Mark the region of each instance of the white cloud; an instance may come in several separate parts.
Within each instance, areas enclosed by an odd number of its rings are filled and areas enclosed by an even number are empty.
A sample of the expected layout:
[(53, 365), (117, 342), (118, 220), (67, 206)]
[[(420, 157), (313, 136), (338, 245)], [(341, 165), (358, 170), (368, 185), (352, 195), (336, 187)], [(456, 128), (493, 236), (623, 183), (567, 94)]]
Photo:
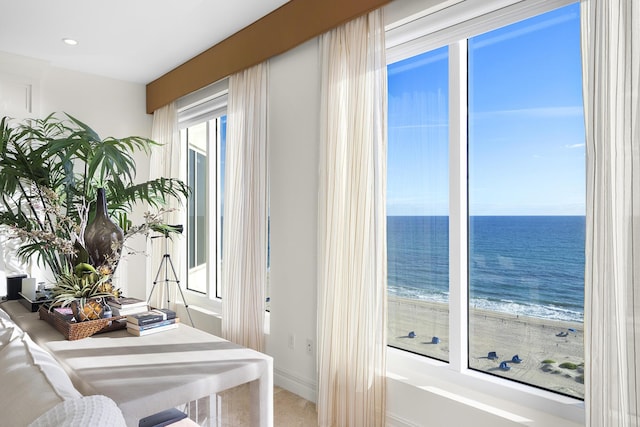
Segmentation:
[(583, 115), (583, 106), (566, 106), (564, 107), (551, 107), (531, 108), (507, 110), (502, 110), (479, 112), (472, 114), (476, 118), (484, 118), (501, 116), (538, 117), (575, 117)]
[(576, 143), (578, 144), (565, 145), (565, 148), (573, 149), (577, 148), (581, 148), (585, 146), (585, 143)]
[(447, 128), (449, 124), (445, 123), (442, 123), (438, 124), (425, 124), (409, 125), (389, 126), (389, 129), (420, 129), (441, 128)]

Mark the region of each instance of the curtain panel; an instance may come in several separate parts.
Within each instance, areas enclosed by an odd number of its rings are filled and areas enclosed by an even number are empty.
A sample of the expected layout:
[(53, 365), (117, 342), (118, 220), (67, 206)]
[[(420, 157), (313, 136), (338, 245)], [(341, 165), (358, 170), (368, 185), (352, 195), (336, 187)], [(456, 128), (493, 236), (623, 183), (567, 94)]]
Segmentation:
[(386, 330), (386, 282), (387, 278), (386, 245), (386, 137), (387, 87), (383, 14), (378, 10), (348, 23), (321, 36), (322, 87), (320, 152), (318, 302), (318, 360), (319, 386), (317, 407), (319, 426), (381, 426), (385, 424)]
[[(181, 147), (179, 135), (178, 121), (175, 103), (171, 103), (154, 111), (153, 118), (151, 139), (162, 145), (151, 150), (150, 160), (149, 179), (166, 178), (177, 178), (186, 182), (186, 165), (183, 159), (186, 148)], [(162, 261), (165, 250), (169, 253), (173, 264), (181, 282), (185, 283), (186, 275), (183, 271), (186, 265), (186, 254), (183, 237), (175, 236), (166, 241), (166, 249), (164, 239), (149, 239), (147, 252), (150, 258), (149, 267), (147, 271), (148, 283), (152, 283), (155, 279)], [(167, 287), (159, 284), (152, 292), (150, 304), (156, 307), (161, 307), (165, 306), (164, 302), (168, 300), (175, 303), (178, 293), (177, 286), (169, 286), (167, 295)], [(170, 198), (165, 209), (167, 213), (164, 218), (168, 224), (184, 224), (186, 220), (186, 213), (177, 199)], [(163, 272), (157, 280), (161, 281), (165, 279)], [(152, 288), (148, 288), (146, 292), (151, 292)], [(169, 308), (175, 309), (175, 304)]]
[(266, 62), (230, 76), (229, 85), (226, 158), (225, 163), (225, 192), (223, 226), (222, 297), (222, 329), (223, 337), (238, 344), (264, 352), (265, 291), (267, 268), (267, 77), (268, 66)]
[(640, 426), (640, 420), (640, 86), (640, 3), (636, 0), (583, 0), (581, 6), (584, 104), (585, 109), (587, 161), (587, 187), (585, 285), (585, 387), (586, 418), (588, 426)]

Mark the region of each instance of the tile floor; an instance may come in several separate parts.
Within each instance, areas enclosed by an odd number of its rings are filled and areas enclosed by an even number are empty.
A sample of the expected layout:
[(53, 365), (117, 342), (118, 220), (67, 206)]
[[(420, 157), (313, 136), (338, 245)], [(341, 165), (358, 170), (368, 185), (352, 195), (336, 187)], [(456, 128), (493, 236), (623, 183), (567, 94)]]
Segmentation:
[[(201, 426), (205, 427), (250, 427), (249, 390), (247, 384), (226, 391), (219, 394), (219, 399), (221, 411), (216, 420), (212, 419), (206, 415), (206, 401), (192, 402), (189, 409), (192, 419)], [(274, 388), (274, 427), (312, 427), (317, 425), (317, 416), (315, 404), (302, 398), (279, 387)]]

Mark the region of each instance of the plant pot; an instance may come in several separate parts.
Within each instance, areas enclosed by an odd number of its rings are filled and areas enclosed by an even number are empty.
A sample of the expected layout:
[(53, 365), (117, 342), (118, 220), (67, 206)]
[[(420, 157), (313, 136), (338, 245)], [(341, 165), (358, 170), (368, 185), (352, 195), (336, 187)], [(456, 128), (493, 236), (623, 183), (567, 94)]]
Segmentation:
[(95, 299), (88, 299), (82, 308), (79, 305), (79, 301), (74, 301), (71, 303), (71, 307), (74, 317), (77, 322), (81, 322), (91, 320), (96, 320), (102, 317), (103, 308), (102, 304), (99, 300)]

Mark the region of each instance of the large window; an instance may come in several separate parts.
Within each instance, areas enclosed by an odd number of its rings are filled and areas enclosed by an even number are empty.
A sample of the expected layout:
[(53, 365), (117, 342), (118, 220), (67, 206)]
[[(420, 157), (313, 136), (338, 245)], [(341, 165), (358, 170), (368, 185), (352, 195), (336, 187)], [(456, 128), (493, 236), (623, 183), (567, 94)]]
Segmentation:
[[(389, 304), (389, 345), (444, 361), (462, 361), (461, 366), (578, 398), (584, 397), (583, 304), (584, 272), (585, 154), (581, 86), (579, 5), (575, 3), (474, 33), (466, 27), (464, 37), (448, 39), (440, 32), (427, 39), (428, 50), (389, 64), (388, 244)], [(432, 46), (437, 39), (446, 40), (444, 47)]]
[(186, 174), (191, 193), (186, 207), (187, 214), (185, 231), (186, 239), (186, 256), (188, 269), (186, 287), (191, 293), (190, 299), (194, 301), (199, 294), (203, 299), (203, 304), (208, 305), (205, 301), (220, 297), (222, 258), (222, 229), (224, 202), (224, 173), (226, 138), (226, 86), (212, 94), (205, 91), (206, 98), (194, 101), (187, 98), (184, 102), (194, 102), (182, 109), (179, 115), (181, 143), (186, 157)]
[(181, 138), (187, 150), (187, 170), (188, 182), (191, 192), (187, 207), (187, 255), (189, 272), (187, 283), (187, 289), (220, 298), (219, 268), (215, 268), (213, 276), (209, 274), (208, 264), (215, 261), (216, 265), (222, 265), (222, 229), (224, 198), (224, 155), (226, 139), (226, 115), (185, 128), (181, 130)]
[[(189, 292), (189, 301), (216, 311), (220, 310), (219, 300), (224, 297), (222, 293), (222, 272), (224, 267), (223, 252), (223, 233), (225, 193), (225, 166), (227, 139), (227, 120), (228, 80), (223, 80), (186, 96), (178, 101), (178, 119), (180, 130), (181, 143), (186, 157), (186, 179), (191, 191), (187, 206), (185, 250), (188, 270), (186, 287)], [(270, 310), (269, 287), (269, 270), (267, 270), (266, 298), (266, 309)], [(267, 223), (267, 269), (270, 264), (269, 223)]]

